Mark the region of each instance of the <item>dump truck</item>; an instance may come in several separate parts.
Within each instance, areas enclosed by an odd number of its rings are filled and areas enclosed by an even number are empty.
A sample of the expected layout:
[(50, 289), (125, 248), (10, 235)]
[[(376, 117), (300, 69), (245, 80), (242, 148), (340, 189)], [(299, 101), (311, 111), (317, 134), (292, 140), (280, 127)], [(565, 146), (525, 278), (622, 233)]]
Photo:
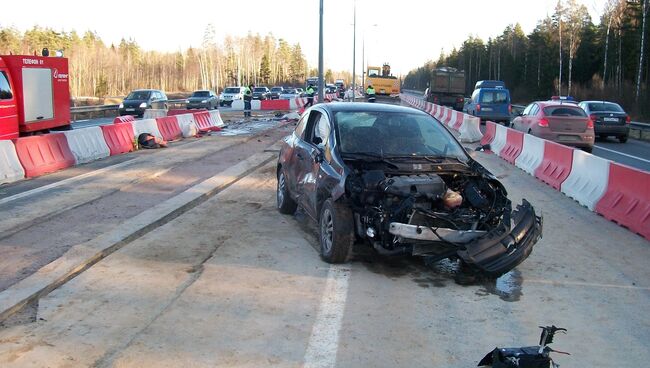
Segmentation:
[(446, 106), (454, 109), (458, 111), (462, 111), (464, 106), (465, 84), (466, 83), (464, 71), (458, 71), (457, 69), (449, 67), (441, 67), (432, 70), (431, 75), (431, 79), (429, 86), (425, 92), (425, 96), (426, 100), (435, 104)]
[(398, 78), (391, 75), (390, 65), (388, 63), (384, 63), (382, 67), (368, 66), (364, 89), (368, 87), (368, 85), (372, 85), (376, 91), (376, 95), (382, 95), (386, 96), (393, 95), (399, 95), (400, 91), (400, 82)]
[(0, 139), (11, 139), (40, 132), (46, 132), (52, 129), (69, 129), (71, 123), (68, 60), (62, 57), (58, 57), (23, 55), (0, 55)]

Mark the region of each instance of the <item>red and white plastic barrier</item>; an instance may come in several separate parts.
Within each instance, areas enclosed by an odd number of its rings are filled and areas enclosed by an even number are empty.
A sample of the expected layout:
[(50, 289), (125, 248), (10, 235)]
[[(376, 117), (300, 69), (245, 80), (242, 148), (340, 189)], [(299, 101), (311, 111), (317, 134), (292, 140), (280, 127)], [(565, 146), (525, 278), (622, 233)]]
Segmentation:
[(33, 177), (38, 176), (75, 165), (75, 160), (64, 134), (60, 133), (51, 133), (37, 136), (22, 137), (14, 140), (17, 156), (25, 172), (25, 177)]
[(504, 125), (496, 124), (496, 131), (495, 136), (493, 140), (490, 144), (490, 150), (497, 155), (499, 155), (503, 147), (505, 146), (507, 137), (507, 129)]
[(25, 173), (23, 168), (20, 163), (14, 144), (11, 140), (0, 140), (0, 184), (9, 183), (25, 178)]
[(561, 191), (566, 195), (574, 199), (589, 209), (593, 211), (596, 205), (606, 191), (609, 177), (610, 161), (587, 153), (580, 150), (574, 150), (570, 174), (561, 185)]
[(89, 162), (110, 156), (110, 150), (104, 138), (101, 128), (97, 126), (91, 127), (66, 131), (63, 132), (66, 138), (71, 151), (75, 158), (76, 165)]
[(507, 128), (506, 138), (506, 142), (504, 146), (499, 153), (500, 158), (501, 157), (513, 165), (517, 158), (520, 154), (523, 148), (523, 137), (524, 133), (513, 129)]
[(147, 133), (152, 135), (161, 139), (163, 138), (161, 133), (158, 128), (158, 126), (155, 119), (145, 119), (141, 120), (138, 120), (131, 123), (133, 128), (133, 132), (136, 139), (139, 135), (143, 133)]
[(534, 176), (556, 189), (559, 190), (562, 184), (570, 174), (572, 167), (574, 148), (566, 146), (549, 141), (544, 141), (544, 155), (541, 163), (535, 172)]
[[(523, 138), (523, 147), (521, 152), (515, 161), (515, 165), (531, 175), (534, 175), (535, 171), (541, 163), (544, 157), (544, 140), (526, 133)], [(495, 123), (487, 122), (494, 125)]]
[(192, 137), (198, 135), (198, 128), (194, 119), (194, 114), (190, 113), (185, 114), (175, 115), (180, 126), (183, 137)]

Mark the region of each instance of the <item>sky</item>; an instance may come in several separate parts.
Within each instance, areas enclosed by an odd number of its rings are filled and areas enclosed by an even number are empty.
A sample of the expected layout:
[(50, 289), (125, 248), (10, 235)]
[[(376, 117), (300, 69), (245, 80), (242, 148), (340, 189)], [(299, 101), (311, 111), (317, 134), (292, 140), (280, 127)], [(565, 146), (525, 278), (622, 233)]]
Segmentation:
[[(111, 2), (31, 0), (4, 2), (0, 16), (0, 27), (13, 26), (22, 31), (37, 25), (58, 30), (83, 32), (87, 30), (95, 31), (108, 44), (133, 37), (145, 50), (174, 51), (192, 46), (200, 46), (207, 24), (214, 24), (219, 42), (227, 35), (243, 36), (249, 33), (264, 35), (270, 33), (293, 44), (299, 42), (310, 66), (318, 67), (319, 0), (277, 0), (162, 2), (110, 0)], [(532, 31), (539, 20), (552, 13), (557, 0), (431, 0), (356, 0), (356, 69), (359, 74), (362, 69), (362, 57), (367, 65), (379, 65), (389, 62), (395, 75), (404, 74), (432, 59), (436, 61), (442, 49), (447, 52), (458, 46), (470, 35), (486, 39), (499, 35), (507, 25), (519, 22), (526, 33)], [(324, 0), (324, 63), (326, 69), (351, 71), (353, 60), (353, 18), (354, 0)], [(587, 7), (594, 21), (598, 22), (606, 0), (576, 0)]]

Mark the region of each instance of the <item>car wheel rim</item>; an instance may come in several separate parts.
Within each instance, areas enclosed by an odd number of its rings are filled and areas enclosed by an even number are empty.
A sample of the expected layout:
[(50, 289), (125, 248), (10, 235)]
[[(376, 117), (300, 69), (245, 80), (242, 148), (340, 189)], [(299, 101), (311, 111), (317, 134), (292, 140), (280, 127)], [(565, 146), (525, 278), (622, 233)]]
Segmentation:
[(333, 222), (332, 215), (329, 209), (325, 209), (322, 216), (321, 221), (321, 237), (323, 249), (324, 253), (329, 253), (332, 247), (333, 235)]
[(284, 193), (286, 184), (285, 182), (284, 175), (280, 174), (278, 181), (277, 200), (279, 208), (281, 206), (282, 206), (284, 199)]

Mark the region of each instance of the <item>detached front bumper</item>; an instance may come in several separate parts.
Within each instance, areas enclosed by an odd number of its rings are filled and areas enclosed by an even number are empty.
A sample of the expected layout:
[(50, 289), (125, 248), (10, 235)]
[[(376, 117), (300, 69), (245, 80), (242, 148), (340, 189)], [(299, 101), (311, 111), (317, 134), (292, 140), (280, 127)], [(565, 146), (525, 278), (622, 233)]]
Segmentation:
[(512, 227), (503, 223), (495, 229), (489, 232), (484, 236), (465, 245), (465, 249), (457, 253), (466, 263), (476, 266), (484, 272), (494, 276), (499, 276), (513, 269), (529, 256), (534, 245), (542, 236), (543, 220), (541, 216), (537, 216), (531, 204), (524, 200), (511, 214), (512, 222)]

